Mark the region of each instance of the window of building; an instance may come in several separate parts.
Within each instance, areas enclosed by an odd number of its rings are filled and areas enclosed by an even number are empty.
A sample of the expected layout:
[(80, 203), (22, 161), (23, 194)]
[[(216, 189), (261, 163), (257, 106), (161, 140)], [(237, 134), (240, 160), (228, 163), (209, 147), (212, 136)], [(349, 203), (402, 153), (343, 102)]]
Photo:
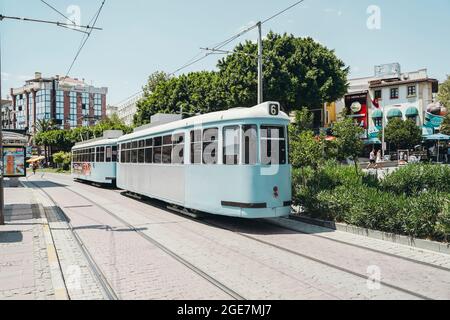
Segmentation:
[(191, 164), (201, 164), (202, 162), (202, 131), (200, 130), (193, 130), (195, 131), (191, 131), (190, 136), (191, 134)]
[(390, 91), (390, 98), (393, 99), (398, 99), (399, 97), (399, 88), (391, 88)]
[(219, 132), (218, 128), (210, 128), (203, 131), (203, 145), (202, 152), (203, 164), (213, 165), (218, 163), (218, 132)]
[(375, 90), (374, 93), (374, 98), (377, 99), (382, 99), (382, 90)]
[(285, 127), (271, 126), (261, 126), (261, 161), (263, 165), (282, 165), (287, 163), (286, 148)]
[(240, 156), (240, 126), (230, 126), (228, 127), (224, 127), (223, 132), (223, 164), (228, 165), (238, 165)]
[(415, 85), (411, 86), (408, 86), (407, 91), (408, 97), (412, 97), (416, 96), (417, 90)]
[(242, 132), (243, 154), (243, 164), (248, 165), (253, 165), (257, 163), (257, 145), (258, 141), (257, 136), (257, 129), (256, 125), (243, 125), (242, 128)]
[(382, 125), (383, 119), (381, 118), (374, 118), (373, 121), (374, 121), (374, 125), (377, 127), (382, 127)]

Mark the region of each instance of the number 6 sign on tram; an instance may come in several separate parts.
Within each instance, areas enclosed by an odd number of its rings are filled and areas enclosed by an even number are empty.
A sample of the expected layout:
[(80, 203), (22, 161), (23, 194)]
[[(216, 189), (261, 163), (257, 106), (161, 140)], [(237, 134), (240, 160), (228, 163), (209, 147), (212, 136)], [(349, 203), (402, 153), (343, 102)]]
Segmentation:
[(272, 116), (278, 116), (279, 114), (279, 106), (276, 104), (269, 104), (269, 114)]

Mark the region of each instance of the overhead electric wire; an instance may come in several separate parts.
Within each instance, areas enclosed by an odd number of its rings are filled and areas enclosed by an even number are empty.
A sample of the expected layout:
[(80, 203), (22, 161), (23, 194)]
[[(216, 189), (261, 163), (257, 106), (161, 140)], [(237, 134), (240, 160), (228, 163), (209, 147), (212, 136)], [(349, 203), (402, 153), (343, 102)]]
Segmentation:
[(43, 0), (39, 0), (43, 3), (49, 7), (54, 11), (60, 15), (61, 16), (65, 18), (69, 21), (72, 22), (73, 25), (76, 25), (75, 21), (74, 21), (70, 19), (65, 15), (54, 7), (45, 1)]
[(233, 36), (215, 45), (211, 50), (212, 52), (205, 53), (202, 57), (197, 59), (192, 62), (191, 63), (192, 59), (169, 75), (173, 75), (186, 68), (204, 59), (210, 55), (214, 54), (218, 50), (224, 47), (235, 40), (254, 29), (258, 27), (259, 24), (263, 25), (264, 24), (286, 12), (297, 6), (306, 0), (300, 0), (295, 3), (277, 13), (270, 17), (247, 28)]
[(292, 5), (283, 10), (268, 18), (262, 21), (261, 24), (264, 24), (273, 19), (286, 12), (300, 4), (304, 2), (306, 0), (301, 0), (299, 1), (298, 1)]
[[(79, 48), (66, 74), (66, 78), (68, 77), (81, 52), (87, 42), (88, 41), (93, 29), (91, 27), (91, 29), (87, 35), (85, 35)], [(99, 9), (94, 17), (91, 21), (94, 20), (94, 21), (92, 25), (94, 28), (103, 8), (106, 1), (107, 0), (103, 0), (101, 5)]]
[(5, 19), (15, 20), (27, 22), (33, 22), (49, 24), (58, 25), (56, 26), (65, 27), (72, 26), (81, 28), (89, 30), (89, 29), (94, 30), (102, 30), (102, 28), (88, 26), (76, 25), (70, 24), (56, 21), (52, 21), (37, 19), (28, 18), (22, 17), (9, 16), (1, 15), (0, 13), (0, 22), (4, 20)]

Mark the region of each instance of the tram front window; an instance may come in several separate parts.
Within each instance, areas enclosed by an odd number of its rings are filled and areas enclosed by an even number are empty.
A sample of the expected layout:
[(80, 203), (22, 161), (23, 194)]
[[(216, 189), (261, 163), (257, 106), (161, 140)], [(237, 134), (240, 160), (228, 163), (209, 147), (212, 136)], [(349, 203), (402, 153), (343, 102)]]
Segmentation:
[(261, 126), (261, 163), (264, 165), (283, 165), (287, 163), (286, 148), (286, 142), (285, 127), (273, 126)]
[(257, 162), (257, 129), (256, 125), (244, 125), (242, 128), (242, 133), (243, 133), (242, 137), (243, 149), (244, 154), (243, 155), (243, 164), (248, 165), (255, 165)]

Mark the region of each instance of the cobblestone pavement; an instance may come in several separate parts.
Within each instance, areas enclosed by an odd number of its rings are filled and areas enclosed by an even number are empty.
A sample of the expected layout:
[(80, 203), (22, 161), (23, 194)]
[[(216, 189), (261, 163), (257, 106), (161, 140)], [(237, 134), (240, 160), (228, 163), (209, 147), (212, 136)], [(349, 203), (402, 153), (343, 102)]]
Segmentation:
[[(450, 298), (450, 271), (442, 268), (449, 265), (450, 257), (381, 241), (339, 232), (320, 231), (315, 234), (301, 234), (260, 222), (210, 217), (206, 219), (233, 231), (187, 219), (141, 202), (124, 197), (117, 191), (101, 189), (81, 184), (75, 184), (68, 178), (48, 174), (47, 178), (64, 184), (111, 211), (152, 237), (236, 292), (247, 299), (444, 299)], [(123, 241), (115, 235), (108, 243), (106, 233), (94, 235), (84, 234), (95, 242), (95, 258), (109, 260), (109, 277), (115, 280), (115, 285), (127, 293), (132, 287), (138, 295), (148, 285), (158, 292), (164, 292), (181, 280), (179, 276), (172, 279), (176, 262), (167, 258), (155, 267), (168, 271), (166, 277), (153, 278), (154, 268), (146, 269), (146, 257), (160, 251), (151, 249), (132, 234), (124, 231)], [(106, 225), (119, 228), (116, 221), (96, 207), (80, 210), (68, 209), (68, 215), (74, 220), (78, 220), (89, 229)], [(67, 207), (75, 201), (80, 205), (89, 205), (69, 191), (61, 188), (51, 188), (52, 193)], [(141, 261), (132, 257), (125, 265), (125, 269), (143, 268), (148, 272), (138, 273), (129, 272), (122, 280), (123, 273), (116, 268), (123, 268), (120, 255), (129, 249), (136, 255), (140, 255)], [(402, 258), (417, 259), (426, 263), (440, 265), (440, 269), (406, 260)], [(174, 298), (172, 294), (151, 294), (152, 298)], [(389, 253), (389, 255), (352, 246), (353, 242), (363, 247)], [(113, 243), (115, 250), (109, 254), (104, 250)], [(195, 291), (198, 285), (188, 281), (191, 289)], [(219, 298), (217, 291), (208, 296)], [(127, 294), (123, 297), (144, 297)], [(125, 245), (122, 241), (132, 242)], [(187, 298), (193, 298), (188, 293)]]
[(5, 187), (5, 206), (6, 226), (0, 226), (0, 299), (16, 300), (51, 300), (55, 299), (55, 291), (54, 291), (48, 257), (48, 245), (46, 242), (44, 232), (44, 225), (45, 221), (39, 216), (39, 212), (34, 204), (31, 190), (23, 188), (11, 188)]
[[(33, 182), (42, 187), (56, 200), (70, 220), (71, 224), (78, 234), (115, 291), (120, 299), (230, 299), (228, 295), (165, 253), (154, 245), (150, 243), (109, 215), (69, 191), (54, 185), (34, 179)], [(57, 244), (58, 239), (54, 239)]]
[(71, 300), (99, 300), (107, 298), (97, 278), (95, 276), (86, 257), (85, 257), (68, 224), (65, 220), (60, 211), (55, 208), (51, 202), (39, 193), (36, 196), (44, 211), (47, 217), (50, 228), (55, 245), (61, 270), (64, 276), (65, 283), (68, 294)]

